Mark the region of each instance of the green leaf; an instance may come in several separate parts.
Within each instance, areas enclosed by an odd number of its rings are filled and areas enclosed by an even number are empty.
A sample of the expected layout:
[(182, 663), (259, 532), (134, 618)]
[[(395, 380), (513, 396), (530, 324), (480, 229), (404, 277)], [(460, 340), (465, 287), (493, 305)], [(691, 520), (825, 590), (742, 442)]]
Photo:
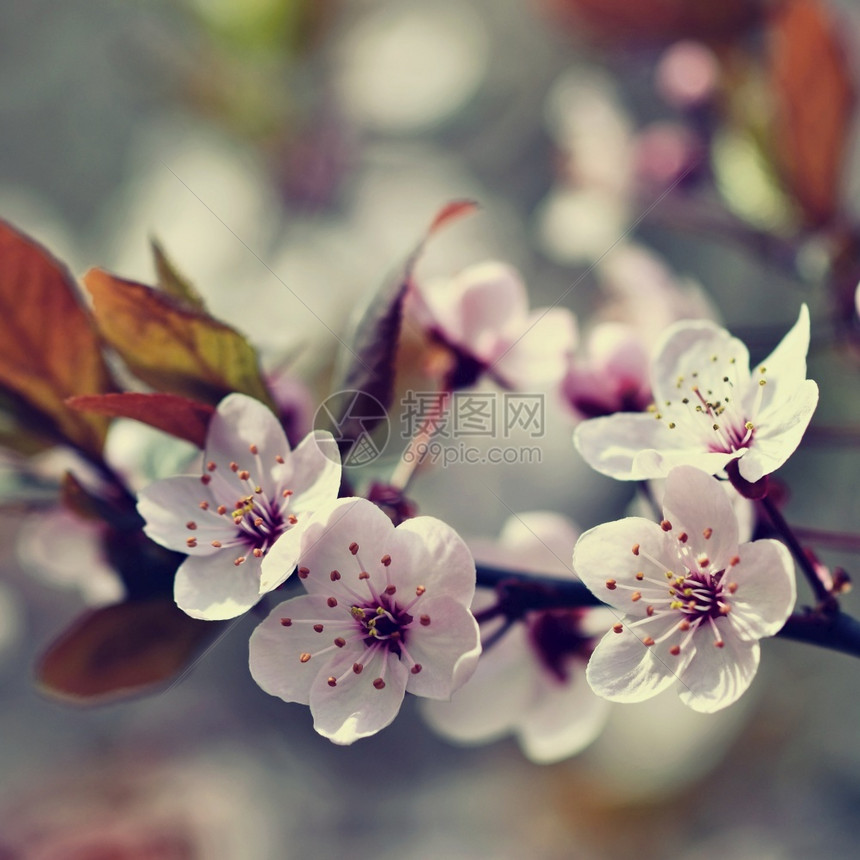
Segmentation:
[(162, 246), (154, 237), (150, 243), (153, 254), (157, 280), (157, 286), (162, 290), (192, 308), (205, 312), (206, 308), (204, 301), (191, 282), (177, 270), (171, 259), (167, 255)]
[(103, 270), (93, 268), (84, 277), (84, 283), (93, 298), (95, 319), (103, 338), (116, 350), (136, 376), (157, 390), (216, 405), (227, 394), (236, 391), (255, 397), (271, 407), (272, 403), (260, 373), (256, 352), (239, 332), (205, 313), (190, 307), (171, 296), (139, 283), (119, 278)]

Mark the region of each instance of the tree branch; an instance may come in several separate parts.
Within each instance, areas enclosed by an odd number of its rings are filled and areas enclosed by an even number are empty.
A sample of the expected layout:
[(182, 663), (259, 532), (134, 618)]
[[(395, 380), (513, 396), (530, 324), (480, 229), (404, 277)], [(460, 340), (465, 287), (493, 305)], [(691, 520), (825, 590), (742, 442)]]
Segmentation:
[[(536, 575), (484, 565), (477, 565), (477, 583), (479, 587), (494, 588), (499, 592), (505, 614), (515, 620), (528, 611), (551, 609), (599, 607), (606, 605), (591, 593), (581, 581), (566, 580), (544, 575)], [(840, 611), (807, 610), (790, 616), (783, 628), (777, 633), (777, 637), (819, 646), (860, 658), (860, 621)]]

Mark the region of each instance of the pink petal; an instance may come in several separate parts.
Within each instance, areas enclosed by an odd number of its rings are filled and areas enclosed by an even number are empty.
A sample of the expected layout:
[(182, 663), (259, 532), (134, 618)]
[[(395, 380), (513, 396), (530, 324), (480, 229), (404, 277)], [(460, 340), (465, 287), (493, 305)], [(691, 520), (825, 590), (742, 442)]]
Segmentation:
[[(351, 670), (355, 660), (351, 654), (338, 655), (316, 677), (310, 689), (310, 705), (316, 731), (337, 744), (348, 745), (361, 738), (374, 734), (391, 723), (401, 707), (409, 674), (408, 668), (396, 658), (379, 653), (365, 663), (360, 675)], [(383, 678), (385, 686), (378, 690), (373, 683), (378, 678)], [(338, 679), (335, 687), (328, 684), (329, 676)]]
[[(528, 303), (526, 289), (516, 270), (504, 264), (490, 261), (467, 268), (456, 279), (460, 292), (460, 314), (463, 345), (469, 347), (477, 341), (494, 341), (503, 330), (513, 322), (525, 318), (528, 312)], [(479, 357), (484, 357), (479, 351)]]
[(722, 648), (714, 647), (711, 641), (700, 642), (697, 636), (695, 654), (682, 674), (679, 694), (682, 701), (694, 710), (704, 713), (712, 713), (733, 704), (748, 688), (758, 668), (760, 653), (758, 642), (745, 642), (735, 637), (726, 636)]
[(19, 529), (16, 550), (19, 563), (25, 570), (32, 571), (54, 586), (79, 589), (86, 602), (91, 605), (111, 604), (121, 601), (126, 591), (118, 574), (107, 560), (103, 543), (104, 526), (101, 522), (83, 519), (64, 507), (57, 506), (25, 517)]
[[(229, 463), (236, 462), (240, 469), (247, 469), (258, 480), (267, 496), (273, 497), (278, 488), (272, 473), (280, 473), (285, 467), (278, 466), (276, 457), (289, 459), (290, 447), (280, 423), (273, 413), (262, 403), (251, 397), (237, 393), (226, 396), (219, 404), (215, 414), (210, 421), (206, 442), (206, 459), (216, 462), (221, 473), (229, 474)], [(259, 452), (256, 456), (249, 451), (253, 444)], [(256, 467), (259, 461), (263, 469)]]
[(238, 549), (231, 550), (223, 549), (214, 555), (205, 557), (194, 556), (187, 558), (177, 570), (174, 585), (174, 599), (178, 606), (190, 616), (207, 620), (220, 620), (232, 618), (242, 614), (259, 602), (260, 561), (249, 554), (245, 562), (238, 566), (233, 563), (239, 553)]
[(612, 701), (623, 702), (637, 702), (653, 697), (676, 682), (691, 658), (693, 649), (689, 648), (676, 657), (668, 653), (668, 642), (649, 647), (645, 646), (636, 634), (626, 627), (619, 635), (610, 630), (598, 644), (587, 666), (587, 681), (596, 694)]
[(473, 673), (481, 652), (480, 633), (477, 623), (469, 610), (452, 597), (440, 597), (434, 600), (420, 601), (413, 611), (427, 618), (428, 622), (426, 626), (416, 620), (408, 629), (406, 641), (409, 657), (422, 667), (420, 672), (409, 675), (407, 689), (411, 694), (438, 699), (448, 699)]
[[(178, 476), (156, 481), (142, 490), (138, 497), (137, 510), (146, 522), (143, 530), (154, 541), (165, 547), (191, 555), (208, 556), (220, 551), (211, 545), (211, 541), (216, 540), (226, 543), (234, 538), (237, 530), (229, 516), (221, 517), (215, 511), (217, 504), (208, 488), (202, 484), (199, 477)], [(197, 546), (188, 546), (188, 538), (196, 538)], [(209, 504), (209, 509), (205, 511), (200, 508), (201, 501)], [(191, 521), (197, 527), (191, 530), (186, 526)]]
[(672, 525), (671, 534), (676, 537), (683, 533), (689, 536), (686, 545), (697, 555), (703, 552), (710, 561), (712, 570), (725, 569), (738, 550), (738, 522), (730, 501), (719, 481), (707, 473), (690, 466), (679, 466), (670, 472), (667, 481), (663, 503), (665, 519)]
[[(300, 570), (306, 590), (310, 593), (332, 595), (342, 602), (352, 600), (356, 592), (369, 595), (368, 584), (382, 591), (388, 584), (388, 572), (381, 560), (388, 552), (394, 533), (394, 527), (389, 518), (374, 504), (364, 499), (351, 497), (336, 501), (318, 510), (303, 533), (299, 567), (309, 571), (306, 575)], [(360, 578), (362, 571), (370, 575), (369, 583)], [(354, 543), (357, 547), (357, 554), (353, 554), (350, 549)]]
[[(626, 615), (641, 617), (646, 615), (650, 595), (665, 599), (666, 593), (664, 572), (677, 569), (680, 563), (674, 540), (653, 521), (632, 517), (596, 526), (583, 534), (577, 542), (573, 556), (573, 570), (597, 597)], [(636, 573), (643, 571), (648, 580), (656, 580), (659, 585), (636, 579)], [(642, 595), (641, 599), (633, 600), (636, 591)], [(638, 554), (634, 553), (634, 547), (638, 549)]]
[(760, 540), (740, 546), (738, 553), (740, 563), (726, 571), (726, 581), (738, 585), (731, 599), (732, 609), (727, 619), (738, 624), (733, 625), (741, 639), (749, 639), (775, 635), (783, 626), (794, 606), (796, 598), (796, 591), (793, 561), (787, 548), (780, 542), (773, 540)]
[(584, 664), (578, 664), (571, 673), (569, 681), (563, 684), (544, 675), (538, 677), (539, 684), (531, 707), (520, 722), (518, 737), (525, 755), (532, 761), (539, 764), (548, 764), (560, 761), (578, 753), (595, 740), (604, 727), (609, 715), (610, 704), (593, 693), (586, 681)]
[(428, 599), (448, 595), (464, 606), (469, 606), (474, 595), (476, 577), (475, 564), (467, 545), (454, 529), (442, 521), (432, 517), (423, 516), (410, 519), (398, 526), (389, 545), (391, 560), (391, 577), (401, 590), (424, 586)]
[[(322, 597), (302, 595), (279, 604), (255, 630), (250, 637), (249, 666), (253, 678), (263, 690), (288, 702), (309, 704), (311, 686), (317, 675), (327, 669), (332, 657), (323, 655), (303, 662), (299, 659), (303, 653), (313, 654), (332, 644), (338, 634), (336, 622), (342, 620), (342, 614), (334, 615)], [(359, 642), (353, 641), (337, 651), (350, 654), (353, 661), (365, 650)], [(319, 633), (313, 629), (313, 623), (324, 622), (335, 620), (335, 627)], [(282, 619), (289, 619), (289, 626), (282, 625)]]
[(511, 732), (531, 706), (533, 701), (536, 667), (529, 654), (525, 628), (521, 624), (516, 626), (490, 649), (483, 653), (471, 678), (454, 693), (450, 701), (429, 700), (422, 703), (422, 713), (427, 721), (437, 732), (454, 741), (466, 744), (491, 742)]
[(567, 308), (553, 307), (535, 311), (513, 330), (507, 332), (499, 354), (492, 357), (490, 369), (512, 388), (520, 391), (541, 390), (556, 384), (563, 378), (577, 341), (575, 317)]

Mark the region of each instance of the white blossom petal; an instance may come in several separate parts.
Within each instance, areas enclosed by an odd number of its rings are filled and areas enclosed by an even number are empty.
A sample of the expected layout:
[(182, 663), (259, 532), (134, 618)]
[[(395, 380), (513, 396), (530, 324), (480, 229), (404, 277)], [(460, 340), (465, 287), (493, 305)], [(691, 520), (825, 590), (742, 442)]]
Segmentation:
[[(191, 555), (204, 556), (212, 555), (218, 551), (210, 542), (214, 540), (226, 542), (235, 536), (235, 528), (229, 517), (220, 517), (213, 512), (200, 510), (200, 502), (211, 503), (211, 494), (198, 477), (186, 476), (177, 476), (156, 481), (139, 492), (137, 510), (145, 521), (144, 531), (149, 538), (164, 547)], [(196, 538), (196, 545), (189, 546), (188, 538)], [(188, 528), (188, 522), (194, 522), (194, 530)]]
[(741, 476), (752, 483), (774, 471), (784, 464), (798, 447), (816, 409), (819, 393), (817, 384), (811, 380), (803, 380), (785, 398), (773, 402), (770, 408), (759, 414), (755, 422), (756, 428), (754, 442), (738, 465)]
[(651, 379), (655, 402), (659, 408), (666, 400), (673, 401), (678, 399), (678, 376), (697, 372), (696, 381), (703, 390), (710, 388), (721, 390), (725, 369), (732, 360), (735, 372), (744, 378), (749, 376), (749, 356), (746, 346), (727, 331), (709, 320), (683, 320), (666, 329), (656, 350), (651, 369)]
[(609, 714), (609, 703), (593, 693), (586, 681), (584, 663), (571, 667), (569, 680), (564, 683), (539, 674), (537, 678), (539, 688), (533, 699), (533, 705), (524, 715), (520, 722), (517, 736), (524, 753), (532, 761), (538, 764), (548, 764), (558, 762), (577, 754), (594, 741), (603, 729)]
[[(277, 457), (287, 459), (290, 454), (290, 447), (283, 429), (275, 416), (264, 404), (249, 396), (237, 393), (226, 396), (220, 403), (209, 424), (206, 440), (206, 458), (216, 463), (221, 473), (226, 473), (231, 462), (237, 463), (240, 469), (249, 469), (259, 481), (264, 491), (270, 498), (276, 493), (276, 483), (272, 473), (278, 473)], [(253, 455), (250, 449), (253, 444), (258, 450), (258, 455)], [(258, 457), (263, 469), (254, 469)]]
[(671, 469), (680, 465), (691, 465), (713, 474), (723, 469), (728, 462), (737, 457), (737, 453), (710, 452), (694, 440), (670, 429), (666, 424), (647, 413), (617, 413), (581, 422), (574, 431), (574, 444), (587, 463), (598, 472), (620, 480), (643, 480), (666, 477)]
[(473, 674), (481, 652), (480, 633), (477, 622), (469, 610), (454, 598), (444, 596), (433, 599), (420, 600), (413, 611), (420, 614), (422, 620), (409, 626), (406, 642), (409, 657), (422, 667), (420, 671), (409, 676), (407, 690), (415, 695), (438, 699), (447, 699)]
[(474, 596), (476, 577), (475, 564), (468, 546), (452, 527), (433, 517), (422, 516), (410, 519), (398, 526), (388, 547), (392, 558), (392, 576), (406, 588), (425, 587), (429, 597), (449, 596), (464, 606), (469, 606)]
[(233, 618), (245, 612), (259, 602), (260, 560), (251, 555), (247, 556), (245, 561), (237, 566), (234, 562), (235, 556), (223, 551), (215, 555), (206, 557), (192, 556), (186, 559), (177, 570), (174, 585), (174, 598), (177, 606), (192, 617), (208, 620), (221, 620)]
[(287, 480), (290, 488), (294, 493), (293, 504), (291, 509), (297, 515), (307, 514), (337, 498), (341, 480), (341, 463), (337, 444), (331, 433), (317, 429), (306, 436), (293, 452), (288, 461), (292, 471)]
[(625, 626), (621, 633), (608, 632), (598, 644), (587, 666), (587, 680), (592, 689), (598, 695), (615, 702), (636, 702), (651, 698), (674, 684), (679, 678), (692, 656), (691, 650), (687, 650), (676, 657), (668, 653), (668, 644), (646, 647), (639, 636)]
[[(308, 592), (330, 594), (347, 601), (353, 589), (364, 588), (358, 575), (367, 571), (373, 584), (382, 590), (388, 584), (387, 575), (380, 561), (387, 552), (395, 530), (388, 516), (374, 504), (355, 496), (335, 501), (319, 509), (307, 525), (303, 533), (299, 564), (307, 573), (302, 572), (303, 582)], [(355, 556), (349, 549), (354, 543), (358, 548)], [(333, 571), (337, 571), (339, 578), (333, 579)]]
[[(391, 723), (399, 711), (404, 697), (409, 671), (405, 664), (379, 651), (372, 659), (366, 662), (360, 675), (353, 671), (350, 655), (339, 655), (325, 668), (328, 673), (320, 672), (312, 683), (310, 693), (310, 705), (315, 730), (336, 744), (348, 745), (361, 738), (373, 735)], [(377, 689), (373, 681), (383, 678), (384, 687)], [(329, 686), (328, 677), (337, 678), (336, 686)]]
[(759, 540), (740, 546), (738, 554), (741, 561), (726, 572), (727, 579), (737, 585), (732, 601), (732, 609), (728, 621), (736, 622), (735, 628), (743, 639), (749, 639), (775, 635), (784, 625), (794, 606), (796, 598), (794, 566), (789, 550), (781, 543), (774, 540)]
[[(324, 658), (312, 658), (303, 663), (300, 658), (303, 653), (312, 654), (331, 644), (333, 635), (332, 631), (319, 633), (313, 629), (313, 624), (332, 617), (332, 611), (321, 596), (302, 595), (283, 602), (274, 608), (269, 615), (252, 633), (249, 646), (249, 666), (252, 677), (263, 690), (288, 702), (309, 705), (311, 686), (316, 676), (327, 664)], [(350, 654), (353, 661), (363, 651), (363, 647), (354, 642), (344, 646), (343, 651)], [(282, 619), (290, 621), (287, 627)]]
[(723, 647), (717, 648), (707, 641), (696, 646), (696, 652), (682, 676), (682, 682), (679, 686), (679, 694), (682, 701), (694, 710), (705, 713), (712, 713), (733, 704), (748, 688), (757, 670), (760, 658), (760, 647), (757, 641), (749, 642), (727, 636)]
[(768, 383), (763, 394), (761, 409), (766, 409), (773, 403), (790, 399), (798, 386), (805, 382), (807, 371), (807, 355), (810, 338), (810, 319), (807, 305), (803, 304), (800, 309), (798, 320), (773, 351), (761, 364), (766, 368)]
[(517, 624), (497, 642), (482, 654), (472, 677), (455, 692), (449, 701), (429, 700), (423, 703), (422, 714), (435, 731), (456, 742), (467, 744), (492, 742), (511, 732), (518, 724), (533, 702), (536, 673), (540, 671), (529, 653), (530, 646), (524, 625)]
[(664, 517), (672, 526), (672, 533), (677, 537), (680, 532), (688, 535), (687, 545), (696, 553), (705, 553), (714, 569), (725, 569), (738, 550), (738, 527), (737, 518), (728, 497), (717, 480), (702, 470), (687, 466), (679, 466), (671, 472), (667, 480), (663, 503)]
[(289, 578), (295, 570), (300, 554), (304, 529), (300, 524), (288, 529), (277, 539), (261, 560), (260, 570), (259, 593), (264, 594), (275, 589)]
[[(645, 570), (649, 578), (655, 577), (660, 580), (659, 597), (666, 597), (664, 572), (676, 569), (679, 561), (670, 537), (656, 523), (640, 518), (632, 517), (596, 526), (583, 534), (575, 546), (573, 557), (574, 571), (591, 591), (601, 600), (631, 616), (645, 616), (650, 592), (656, 587), (636, 578), (637, 572)], [(642, 598), (634, 601), (633, 594), (641, 592)]]

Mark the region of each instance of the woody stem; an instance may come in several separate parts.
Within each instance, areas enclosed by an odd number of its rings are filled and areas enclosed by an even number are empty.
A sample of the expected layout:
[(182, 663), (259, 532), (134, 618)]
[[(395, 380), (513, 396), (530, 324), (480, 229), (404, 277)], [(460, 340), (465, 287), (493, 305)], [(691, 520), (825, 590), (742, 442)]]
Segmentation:
[[(605, 606), (580, 582), (508, 570), (479, 564), (477, 568), (477, 586), (496, 589), (500, 597), (498, 608), (494, 607), (480, 614), (484, 620), (504, 614), (515, 619), (530, 611), (558, 608), (584, 608)], [(860, 658), (860, 621), (834, 608), (829, 611), (817, 610), (792, 614), (776, 637), (815, 645)]]

